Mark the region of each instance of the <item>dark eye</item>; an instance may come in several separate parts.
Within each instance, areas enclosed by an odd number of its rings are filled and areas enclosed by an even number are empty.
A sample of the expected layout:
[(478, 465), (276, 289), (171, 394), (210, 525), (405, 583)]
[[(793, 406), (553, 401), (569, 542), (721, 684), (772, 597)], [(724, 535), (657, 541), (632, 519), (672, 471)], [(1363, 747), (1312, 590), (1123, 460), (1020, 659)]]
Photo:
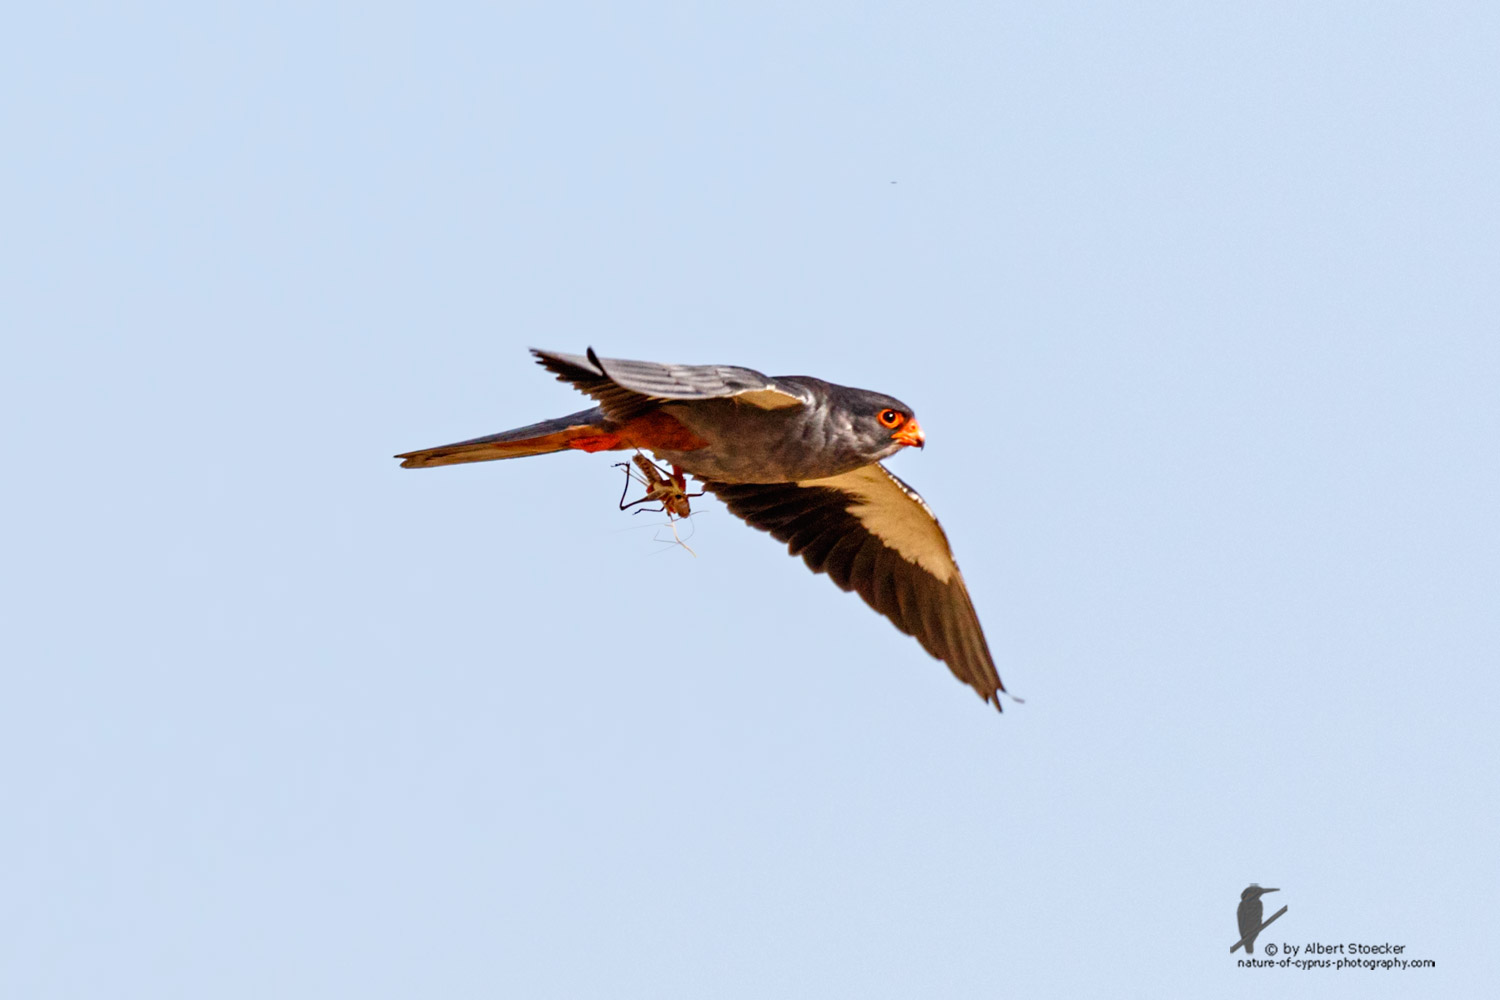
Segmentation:
[(895, 428), (901, 424), (904, 418), (903, 414), (893, 409), (884, 409), (878, 416), (879, 422), (884, 426), (888, 428)]

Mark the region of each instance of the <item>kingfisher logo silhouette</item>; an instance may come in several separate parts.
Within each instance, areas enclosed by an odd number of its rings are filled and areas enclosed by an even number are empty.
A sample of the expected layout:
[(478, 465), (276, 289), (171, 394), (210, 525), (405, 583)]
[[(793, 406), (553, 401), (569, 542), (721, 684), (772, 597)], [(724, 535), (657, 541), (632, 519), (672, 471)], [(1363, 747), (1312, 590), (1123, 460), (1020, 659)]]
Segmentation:
[(1268, 919), (1262, 921), (1264, 907), (1261, 898), (1266, 893), (1281, 891), (1276, 888), (1263, 888), (1253, 883), (1243, 890), (1237, 912), (1237, 920), (1240, 938), (1231, 948), (1231, 954), (1243, 946), (1248, 954), (1253, 954), (1255, 940), (1262, 931), (1287, 911), (1288, 907), (1284, 905)]

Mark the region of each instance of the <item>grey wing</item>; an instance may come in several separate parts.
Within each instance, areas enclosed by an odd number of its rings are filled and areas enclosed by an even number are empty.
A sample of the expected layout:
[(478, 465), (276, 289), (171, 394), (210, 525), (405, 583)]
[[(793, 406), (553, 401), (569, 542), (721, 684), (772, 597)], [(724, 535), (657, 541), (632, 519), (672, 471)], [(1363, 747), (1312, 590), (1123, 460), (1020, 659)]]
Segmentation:
[(622, 422), (663, 402), (731, 398), (765, 410), (805, 405), (812, 400), (809, 391), (794, 383), (778, 380), (748, 368), (716, 365), (680, 365), (618, 359), (600, 359), (591, 347), (584, 356), (532, 349), (540, 364), (600, 403), (609, 418)]
[(813, 572), (826, 573), (842, 590), (854, 590), (874, 609), (891, 620), (898, 629), (915, 637), (930, 654), (946, 663), (955, 676), (1000, 710), (999, 693), (1004, 691), (976, 613), (942, 529), (921, 497), (882, 465), (876, 464), (834, 477), (782, 484), (741, 484), (705, 483), (737, 517), (787, 543), (790, 554), (800, 554)]

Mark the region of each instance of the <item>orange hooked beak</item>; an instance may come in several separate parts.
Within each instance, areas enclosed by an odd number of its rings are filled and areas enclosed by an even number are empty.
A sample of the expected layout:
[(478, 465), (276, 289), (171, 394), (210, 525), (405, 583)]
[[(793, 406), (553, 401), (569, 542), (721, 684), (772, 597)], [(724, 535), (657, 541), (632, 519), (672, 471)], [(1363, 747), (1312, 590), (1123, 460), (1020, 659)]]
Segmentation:
[(925, 436), (918, 422), (914, 419), (909, 419), (890, 436), (902, 445), (913, 446), (920, 448), (924, 447)]

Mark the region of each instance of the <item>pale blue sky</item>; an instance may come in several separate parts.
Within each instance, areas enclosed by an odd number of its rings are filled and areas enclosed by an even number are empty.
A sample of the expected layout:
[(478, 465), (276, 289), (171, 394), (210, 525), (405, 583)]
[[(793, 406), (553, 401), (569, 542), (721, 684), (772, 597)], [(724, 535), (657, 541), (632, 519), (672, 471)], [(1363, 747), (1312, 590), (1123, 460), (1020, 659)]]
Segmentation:
[[(1494, 981), (1500, 614), (1500, 62), (1500, 14), (1492, 4), (1135, 4), (375, 5), (31, 5), (3, 33), (0, 403), (8, 466), (0, 823), (0, 996), (35, 997), (1475, 996)], [(892, 462), (944, 519), (1008, 687), (1027, 700), (998, 717), (904, 635), (712, 503), (700, 504), (690, 558), (617, 509), (615, 457), (577, 455), (412, 473), (389, 455), (575, 411), (584, 401), (529, 362), (527, 346), (823, 376), (911, 402), (930, 444)], [(1246, 972), (1229, 955), (1238, 892), (1251, 880), (1282, 888), (1275, 941), (1393, 941), (1439, 964), (1429, 972)]]

